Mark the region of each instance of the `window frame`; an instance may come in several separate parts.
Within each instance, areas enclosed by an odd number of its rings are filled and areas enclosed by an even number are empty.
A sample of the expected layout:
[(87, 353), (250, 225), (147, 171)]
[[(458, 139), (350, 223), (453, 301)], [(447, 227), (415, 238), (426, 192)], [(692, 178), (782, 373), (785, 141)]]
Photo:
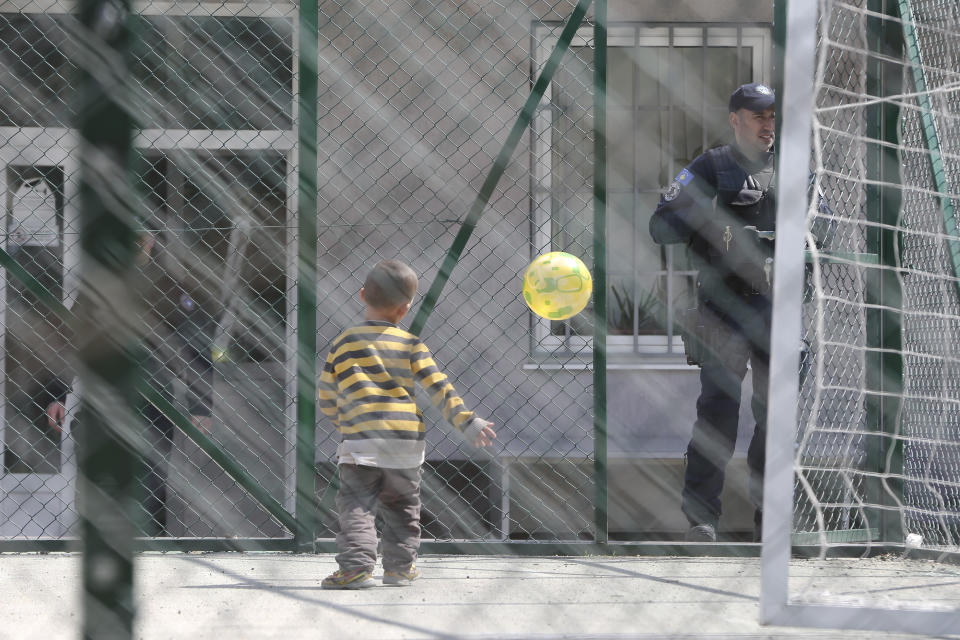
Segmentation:
[[(738, 84), (753, 81), (769, 83), (772, 64), (772, 26), (768, 23), (734, 23), (722, 22), (698, 23), (614, 22), (608, 25), (608, 47), (725, 47), (749, 48), (754, 78), (736, 78)], [(530, 172), (531, 176), (531, 258), (551, 249), (553, 197), (551, 159), (554, 114), (553, 83), (546, 88), (542, 104), (531, 120)], [(631, 360), (665, 358), (673, 365), (684, 355), (682, 340), (672, 331), (674, 310), (670, 304), (667, 320), (668, 330), (665, 334), (639, 334), (635, 323), (632, 335), (607, 335), (607, 351), (610, 355)], [(571, 335), (569, 323), (565, 323), (565, 335), (552, 335), (550, 321), (531, 313), (531, 356), (541, 359), (545, 356), (588, 356), (593, 350), (593, 336)], [(532, 29), (531, 84), (537, 79), (559, 38), (561, 25), (538, 23)], [(637, 229), (634, 224), (634, 247), (630, 263), (634, 283), (642, 276), (666, 277), (669, 300), (675, 278), (686, 275), (695, 277), (696, 271), (674, 271), (673, 265), (678, 246), (666, 246), (666, 269), (644, 272), (639, 265), (636, 248)], [(593, 31), (592, 25), (579, 28), (569, 47), (592, 47)], [(662, 193), (668, 185), (656, 185), (644, 190), (635, 179), (632, 189), (635, 205), (642, 194)], [(671, 160), (668, 174), (674, 175), (681, 169)], [(669, 113), (676, 107), (669, 103), (660, 109)], [(631, 108), (635, 115), (643, 108), (634, 103)]]
[[(288, 42), (291, 54), (290, 128), (254, 129), (153, 128), (134, 131), (133, 146), (140, 152), (196, 151), (229, 152), (267, 151), (279, 154), (286, 162), (286, 189), (285, 206), (288, 232), (285, 239), (285, 271), (289, 282), (295, 282), (298, 267), (296, 230), (298, 226), (297, 185), (299, 109), (296, 97), (299, 91), (299, 41), (297, 34), (298, 17), (295, 3), (285, 1), (244, 3), (236, 2), (201, 2), (181, 3), (176, 0), (157, 2), (138, 0), (133, 9), (141, 16), (160, 15), (169, 18), (248, 18), (289, 22)], [(56, 167), (63, 171), (63, 233), (76, 228), (78, 217), (79, 166), (76, 159), (79, 137), (78, 131), (65, 122), (63, 126), (0, 126), (0, 191), (6, 191), (6, 167), (13, 165), (32, 165)], [(74, 505), (73, 482), (66, 479), (72, 471), (62, 466), (58, 473), (9, 473), (0, 468), (0, 491), (10, 495), (14, 489), (34, 494), (48, 489), (69, 505)], [(61, 240), (63, 265), (63, 302), (69, 307), (75, 300), (79, 286), (79, 246)], [(4, 14), (39, 15), (72, 19), (73, 4), (58, 0), (39, 0), (16, 10), (0, 11)], [(287, 294), (284, 372), (295, 371), (297, 322), (295, 296)], [(283, 507), (292, 511), (295, 500), (294, 474), (286, 474)], [(296, 374), (287, 374), (283, 383), (288, 397), (296, 397), (297, 383)], [(295, 434), (297, 423), (296, 413), (288, 410), (284, 424), (286, 434)], [(285, 468), (294, 469), (296, 451), (291, 447), (285, 455)], [(6, 296), (6, 277), (0, 277), (0, 295)], [(0, 423), (0, 446), (6, 441), (5, 425)], [(67, 449), (61, 449), (62, 460), (74, 458)], [(5, 405), (5, 389), (0, 388), (0, 409)], [(5, 359), (5, 350), (0, 348), (0, 366)], [(6, 385), (6, 378), (0, 372), (0, 385)], [(72, 440), (65, 438), (66, 446), (72, 447)]]

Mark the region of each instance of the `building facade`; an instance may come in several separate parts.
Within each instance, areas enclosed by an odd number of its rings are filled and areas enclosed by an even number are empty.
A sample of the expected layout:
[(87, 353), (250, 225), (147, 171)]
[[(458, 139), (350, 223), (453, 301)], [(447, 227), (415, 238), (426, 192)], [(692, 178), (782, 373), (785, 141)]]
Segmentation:
[[(608, 4), (607, 226), (599, 231), (593, 226), (593, 29), (589, 21), (580, 27), (496, 188), (422, 335), (469, 405), (494, 422), (501, 437), (492, 455), (473, 451), (423, 402), (429, 428), (425, 535), (441, 538), (582, 538), (591, 536), (594, 515), (593, 322), (590, 310), (562, 323), (532, 316), (520, 297), (520, 275), (532, 257), (547, 250), (568, 250), (592, 265), (594, 233), (604, 233), (607, 258), (609, 516), (611, 536), (670, 539), (686, 526), (679, 509), (683, 456), (695, 413), (697, 370), (687, 365), (672, 319), (692, 301), (695, 274), (683, 247), (658, 248), (647, 235), (647, 221), (663, 189), (694, 156), (727, 140), (726, 97), (740, 83), (772, 80), (772, 2), (621, 0)], [(297, 240), (298, 6), (287, 2), (168, 2), (136, 2), (132, 105), (138, 117), (136, 174), (144, 211), (162, 220), (171, 268), (200, 282), (214, 301), (219, 322), (217, 345), (228, 353), (216, 365), (213, 437), (287, 506), (293, 506)], [(358, 292), (366, 269), (379, 258), (403, 258), (421, 275), (422, 300), (573, 10), (573, 3), (337, 2), (319, 3), (318, 358), (339, 331), (362, 315)], [(5, 192), (6, 250), (69, 304), (78, 284), (76, 140), (70, 124), (77, 97), (70, 78), (91, 54), (65, 2), (0, 2), (3, 91), (0, 98), (0, 191)], [(19, 282), (5, 272), (3, 323), (4, 536), (69, 536), (73, 520), (70, 438), (45, 424), (50, 384), (70, 376), (61, 331)], [(181, 433), (177, 435), (170, 478), (177, 517), (171, 533), (185, 536), (273, 536), (283, 530)], [(733, 463), (724, 524), (733, 532), (751, 527), (741, 451)], [(321, 420), (317, 433), (321, 489), (332, 471), (337, 436)]]

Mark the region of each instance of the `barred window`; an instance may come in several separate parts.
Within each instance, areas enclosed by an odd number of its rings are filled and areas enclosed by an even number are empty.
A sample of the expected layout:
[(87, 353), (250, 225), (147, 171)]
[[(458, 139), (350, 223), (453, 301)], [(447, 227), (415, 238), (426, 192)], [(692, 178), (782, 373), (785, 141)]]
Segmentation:
[[(133, 104), (143, 128), (212, 129), (291, 129), (293, 61), (291, 21), (288, 17), (245, 15), (200, 15), (137, 15), (133, 29), (139, 34), (134, 43), (132, 73), (141, 92)], [(0, 127), (70, 127), (77, 98), (74, 87), (78, 69), (74, 60), (85, 50), (77, 45), (80, 26), (74, 16), (67, 14), (0, 13)]]
[[(616, 23), (609, 28), (606, 109), (607, 143), (607, 310), (608, 349), (613, 354), (636, 354), (648, 357), (683, 355), (683, 347), (672, 326), (677, 312), (694, 303), (695, 274), (687, 248), (681, 245), (659, 247), (648, 237), (648, 222), (660, 196), (678, 172), (703, 151), (732, 140), (727, 109), (729, 94), (742, 83), (768, 80), (772, 39), (768, 27), (737, 25), (661, 25)], [(577, 35), (533, 123), (532, 173), (533, 253), (557, 250), (572, 252), (592, 265), (593, 211), (593, 57), (592, 28), (583, 28)], [(563, 322), (534, 319), (534, 344), (543, 351), (589, 349), (592, 317), (589, 310)], [(536, 51), (534, 66), (538, 74), (559, 36), (559, 28), (535, 39), (543, 43)]]
[[(223, 310), (220, 329), (237, 365), (268, 366), (290, 357), (287, 346), (292, 304), (288, 292), (296, 240), (290, 232), (294, 206), (295, 111), (293, 103), (295, 56), (292, 36), (296, 5), (280, 1), (247, 6), (194, 2), (162, 7), (146, 4), (135, 17), (132, 73), (136, 88), (132, 105), (138, 116), (134, 142), (138, 152), (136, 168), (144, 203), (164, 226), (164, 240), (177, 265), (200, 281)], [(36, 12), (0, 11), (0, 192), (5, 192), (4, 249), (69, 307), (78, 289), (79, 234), (75, 117), (80, 25), (64, 3), (36, 4)], [(4, 321), (0, 327), (2, 358), (0, 443), (3, 453), (0, 482), (6, 473), (65, 473), (73, 462), (58, 432), (47, 424), (44, 410), (62, 385), (71, 383), (62, 332), (55, 315), (5, 272), (0, 277)], [(51, 220), (40, 226), (39, 196), (20, 202), (19, 193), (34, 184), (50, 193)]]

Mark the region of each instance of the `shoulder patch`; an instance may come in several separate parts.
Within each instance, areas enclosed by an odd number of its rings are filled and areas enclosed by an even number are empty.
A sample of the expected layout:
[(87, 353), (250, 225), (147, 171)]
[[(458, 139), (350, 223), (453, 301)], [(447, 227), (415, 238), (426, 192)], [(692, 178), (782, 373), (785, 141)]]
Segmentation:
[(685, 168), (675, 177), (675, 182), (683, 186), (687, 186), (694, 178), (694, 174)]
[(665, 202), (673, 201), (680, 193), (683, 187), (688, 185), (694, 179), (694, 174), (685, 167), (675, 178), (663, 195), (663, 198)]
[(682, 188), (679, 182), (675, 180), (670, 185), (663, 195), (663, 200), (666, 202), (670, 202), (674, 200), (679, 194)]

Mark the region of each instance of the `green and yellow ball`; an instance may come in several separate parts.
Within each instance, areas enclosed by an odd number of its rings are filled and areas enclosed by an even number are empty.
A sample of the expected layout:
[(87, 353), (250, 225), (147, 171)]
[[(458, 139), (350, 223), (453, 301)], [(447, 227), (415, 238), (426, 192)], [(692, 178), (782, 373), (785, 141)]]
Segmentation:
[(572, 254), (557, 251), (543, 254), (532, 261), (527, 268), (523, 277), (523, 294), (525, 302), (532, 311), (541, 317), (552, 320), (561, 320), (569, 318), (582, 311), (589, 303), (592, 292), (592, 276), (584, 263)]

